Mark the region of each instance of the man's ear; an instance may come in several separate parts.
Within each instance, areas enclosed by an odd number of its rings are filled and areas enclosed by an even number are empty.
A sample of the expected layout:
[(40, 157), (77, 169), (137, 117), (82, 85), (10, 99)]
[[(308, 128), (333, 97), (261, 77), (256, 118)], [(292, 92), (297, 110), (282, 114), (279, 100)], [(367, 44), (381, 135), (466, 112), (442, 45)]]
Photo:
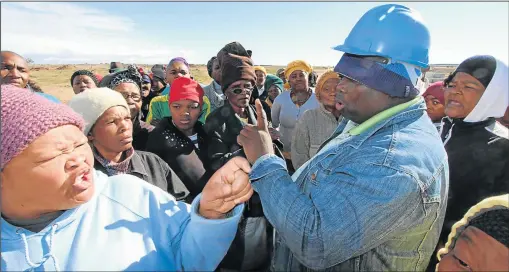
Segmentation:
[(94, 139), (94, 137), (91, 129), (90, 131), (87, 136), (87, 137), (89, 141), (93, 141)]

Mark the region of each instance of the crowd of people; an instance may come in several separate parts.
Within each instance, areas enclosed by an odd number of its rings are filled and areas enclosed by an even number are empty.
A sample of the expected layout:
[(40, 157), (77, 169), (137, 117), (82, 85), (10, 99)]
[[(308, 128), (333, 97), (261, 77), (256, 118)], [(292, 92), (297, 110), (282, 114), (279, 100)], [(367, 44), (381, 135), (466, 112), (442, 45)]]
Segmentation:
[(66, 105), (40, 89), (30, 77), (30, 69), (24, 57), (13, 51), (1, 51), (1, 271), (51, 270), (226, 271), (509, 271), (509, 78), (507, 63), (487, 54), (466, 58), (445, 80), (427, 85), (424, 73), (429, 70), (430, 33), (419, 12), (399, 4), (380, 5), (364, 13), (341, 45), (333, 48), (344, 53), (334, 68), (318, 75), (309, 62), (296, 59), (273, 75), (254, 63), (253, 53), (238, 42), (227, 43), (206, 65), (212, 83), (203, 84), (194, 80), (187, 60), (177, 56), (166, 65), (156, 64), (149, 71), (132, 64), (112, 62), (107, 76), (80, 69), (69, 78), (74, 95)]

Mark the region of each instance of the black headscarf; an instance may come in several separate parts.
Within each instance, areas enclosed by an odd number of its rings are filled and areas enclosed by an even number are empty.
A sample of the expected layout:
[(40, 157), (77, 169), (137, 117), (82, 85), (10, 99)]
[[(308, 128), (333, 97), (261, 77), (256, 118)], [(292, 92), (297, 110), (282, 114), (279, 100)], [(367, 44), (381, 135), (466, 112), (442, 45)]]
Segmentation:
[(478, 55), (469, 58), (463, 61), (449, 77), (445, 80), (444, 84), (447, 85), (454, 77), (458, 72), (463, 72), (468, 74), (472, 76), (482, 83), (486, 89), (494, 76), (497, 64), (496, 60), (493, 56), (485, 55)]
[(99, 81), (95, 75), (91, 71), (85, 70), (79, 70), (75, 72), (74, 72), (71, 77), (71, 86), (73, 86), (73, 82), (75, 77), (82, 75), (85, 75), (91, 78), (94, 82), (96, 86), (99, 86)]

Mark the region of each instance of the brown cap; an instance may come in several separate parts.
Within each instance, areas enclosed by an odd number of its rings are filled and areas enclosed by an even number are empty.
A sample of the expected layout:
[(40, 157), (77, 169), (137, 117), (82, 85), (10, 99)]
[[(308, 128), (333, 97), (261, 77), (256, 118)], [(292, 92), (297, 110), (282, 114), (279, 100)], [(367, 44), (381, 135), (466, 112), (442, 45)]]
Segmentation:
[(256, 76), (255, 71), (252, 60), (248, 57), (231, 54), (223, 55), (223, 61), (221, 75), (222, 90), (225, 92), (231, 84), (239, 80), (247, 80), (251, 81), (254, 86), (256, 82)]

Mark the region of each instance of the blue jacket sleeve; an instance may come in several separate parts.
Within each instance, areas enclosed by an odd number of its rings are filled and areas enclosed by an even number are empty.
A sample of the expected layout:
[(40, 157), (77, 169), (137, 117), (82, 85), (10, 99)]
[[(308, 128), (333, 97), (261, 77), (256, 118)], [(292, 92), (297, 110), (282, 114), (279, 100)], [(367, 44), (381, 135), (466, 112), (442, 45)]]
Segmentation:
[(160, 203), (159, 210), (164, 212), (159, 215), (159, 224), (156, 226), (160, 231), (159, 241), (155, 241), (170, 259), (174, 259), (177, 270), (182, 271), (214, 271), (226, 254), (235, 236), (244, 206), (244, 204), (236, 206), (225, 219), (214, 220), (203, 218), (198, 212), (201, 194), (196, 197), (191, 206), (182, 202), (169, 201), (172, 203)]
[(384, 166), (364, 163), (356, 161), (330, 170), (302, 172), (308, 180), (306, 186), (312, 186), (308, 195), (303, 192), (287, 173), (283, 160), (273, 155), (265, 155), (257, 160), (253, 166), (250, 176), (254, 188), (260, 196), (265, 215), (285, 244), (300, 263), (312, 269), (325, 269), (366, 252), (384, 242), (386, 238), (410, 224), (410, 217), (418, 208), (422, 202), (418, 185), (410, 176)]

